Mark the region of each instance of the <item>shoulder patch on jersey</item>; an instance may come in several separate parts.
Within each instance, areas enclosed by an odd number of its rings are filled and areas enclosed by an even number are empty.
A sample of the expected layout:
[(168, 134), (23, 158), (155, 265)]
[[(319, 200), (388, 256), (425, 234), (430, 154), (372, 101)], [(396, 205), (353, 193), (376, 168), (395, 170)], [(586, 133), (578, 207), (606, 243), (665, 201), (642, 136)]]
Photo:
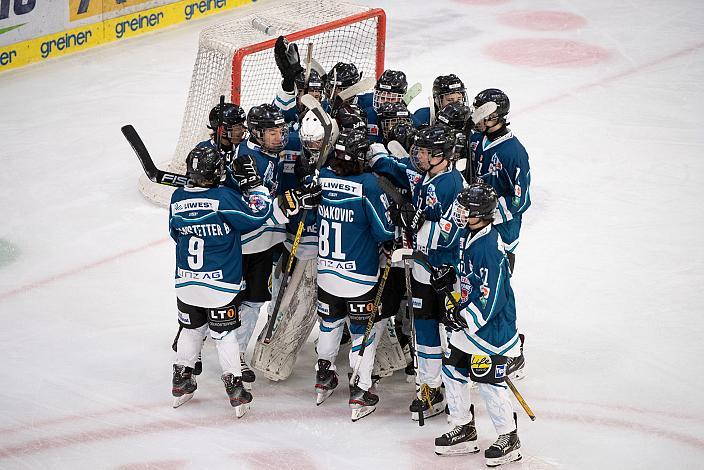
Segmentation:
[(435, 186), (431, 183), (432, 184), (428, 184), (426, 194), (426, 204), (428, 207), (432, 207), (436, 205), (438, 202), (438, 198), (437, 198)]
[(204, 198), (192, 198), (179, 201), (171, 204), (172, 215), (183, 212), (196, 211), (217, 211), (219, 207), (219, 200)]
[(257, 194), (250, 194), (248, 197), (248, 204), (250, 208), (253, 212), (257, 212), (261, 211), (266, 210), (268, 203), (267, 198)]

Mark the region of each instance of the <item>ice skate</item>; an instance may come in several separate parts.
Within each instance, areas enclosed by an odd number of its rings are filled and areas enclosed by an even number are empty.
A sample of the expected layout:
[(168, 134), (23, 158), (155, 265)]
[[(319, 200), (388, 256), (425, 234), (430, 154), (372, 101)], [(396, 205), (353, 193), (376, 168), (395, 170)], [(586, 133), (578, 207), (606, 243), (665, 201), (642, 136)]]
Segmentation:
[[(511, 462), (521, 460), (522, 458), (520, 451), (520, 441), (516, 429), (510, 433), (499, 435), (497, 441), (493, 444), (485, 451), (486, 465), (489, 467), (494, 467)], [(514, 420), (517, 421), (516, 415), (514, 412)]]
[(186, 366), (173, 364), (172, 393), (174, 397), (173, 408), (177, 408), (191, 399), (197, 387), (196, 381), (192, 374), (193, 374), (193, 369)]
[(444, 396), (440, 387), (436, 388), (429, 387), (425, 384), (422, 384), (420, 394), (412, 403), (409, 408), (412, 420), (418, 421), (421, 408), (424, 414), (424, 418), (428, 418), (442, 413), (445, 409), (446, 404)]
[(245, 361), (245, 354), (240, 352), (240, 361), (242, 376), (242, 380), (246, 389), (251, 390), (253, 381), (255, 382), (256, 377), (254, 372)]
[(472, 415), (471, 421), (467, 424), (459, 426), (455, 426), (452, 430), (435, 439), (435, 453), (438, 455), (459, 455), (476, 453), (480, 450), (477, 444), (477, 437), (474, 418), (474, 412), (473, 405), (469, 408)]
[(223, 382), (231, 404), (235, 410), (236, 417), (241, 418), (249, 410), (252, 399), (252, 394), (245, 389), (241, 377), (236, 377), (231, 373), (224, 373), (221, 378)]
[(334, 370), (330, 370), (331, 362), (323, 359), (318, 359), (318, 370), (316, 374), (316, 382), (315, 386), (317, 395), (316, 402), (317, 407), (321, 404), (331, 395), (338, 384), (338, 378), (336, 373)]
[(378, 396), (362, 389), (356, 386), (351, 387), (349, 403), (351, 410), (351, 418), (353, 423), (375, 411), (377, 404), (379, 400)]

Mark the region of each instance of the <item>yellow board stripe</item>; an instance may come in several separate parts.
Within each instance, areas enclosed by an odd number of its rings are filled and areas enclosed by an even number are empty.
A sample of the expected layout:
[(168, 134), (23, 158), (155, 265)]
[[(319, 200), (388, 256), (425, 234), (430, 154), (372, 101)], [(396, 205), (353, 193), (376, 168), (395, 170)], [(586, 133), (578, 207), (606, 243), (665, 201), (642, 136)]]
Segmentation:
[(0, 47), (0, 72), (84, 50), (100, 45), (133, 37), (185, 22), (205, 17), (255, 2), (256, 0), (184, 0), (170, 4), (75, 28), (6, 46)]

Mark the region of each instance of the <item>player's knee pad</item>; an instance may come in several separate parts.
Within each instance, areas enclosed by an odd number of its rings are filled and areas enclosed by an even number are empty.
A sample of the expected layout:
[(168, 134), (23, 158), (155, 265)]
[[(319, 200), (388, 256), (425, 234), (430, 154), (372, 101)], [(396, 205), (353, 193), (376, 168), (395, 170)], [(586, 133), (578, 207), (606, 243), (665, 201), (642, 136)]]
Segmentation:
[(495, 355), (485, 356), (472, 354), (470, 357), (469, 371), (471, 380), (478, 383), (491, 384), (501, 384), (505, 382), (506, 376), (507, 362), (508, 358), (505, 356)]

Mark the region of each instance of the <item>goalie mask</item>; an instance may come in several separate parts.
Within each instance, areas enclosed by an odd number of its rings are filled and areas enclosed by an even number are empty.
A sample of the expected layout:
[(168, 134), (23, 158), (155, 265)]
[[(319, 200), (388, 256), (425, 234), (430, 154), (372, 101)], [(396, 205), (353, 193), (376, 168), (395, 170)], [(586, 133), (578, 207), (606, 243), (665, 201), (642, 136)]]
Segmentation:
[(453, 219), (458, 227), (463, 228), (467, 226), (470, 218), (477, 218), (486, 221), (493, 221), (498, 203), (498, 198), (494, 189), (485, 183), (481, 182), (477, 182), (463, 189), (458, 195), (453, 210)]
[(385, 70), (376, 83), (373, 96), (373, 107), (377, 112), (383, 103), (397, 103), (402, 101), (403, 97), (407, 91), (408, 85), (405, 73), (401, 71)]
[(251, 108), (247, 116), (247, 124), (250, 134), (250, 140), (261, 147), (265, 152), (274, 154), (280, 152), (288, 144), (289, 130), (279, 109), (270, 104), (263, 104)]
[(196, 186), (205, 187), (217, 187), (225, 174), (225, 164), (224, 157), (212, 147), (195, 147), (188, 155), (186, 159), (186, 168), (187, 176), (194, 182)]
[(324, 139), (325, 131), (323, 125), (315, 114), (309, 111), (305, 114), (301, 120), (299, 132), (300, 138), (303, 146), (310, 154), (311, 158), (308, 164), (314, 164), (320, 158), (320, 154)]

